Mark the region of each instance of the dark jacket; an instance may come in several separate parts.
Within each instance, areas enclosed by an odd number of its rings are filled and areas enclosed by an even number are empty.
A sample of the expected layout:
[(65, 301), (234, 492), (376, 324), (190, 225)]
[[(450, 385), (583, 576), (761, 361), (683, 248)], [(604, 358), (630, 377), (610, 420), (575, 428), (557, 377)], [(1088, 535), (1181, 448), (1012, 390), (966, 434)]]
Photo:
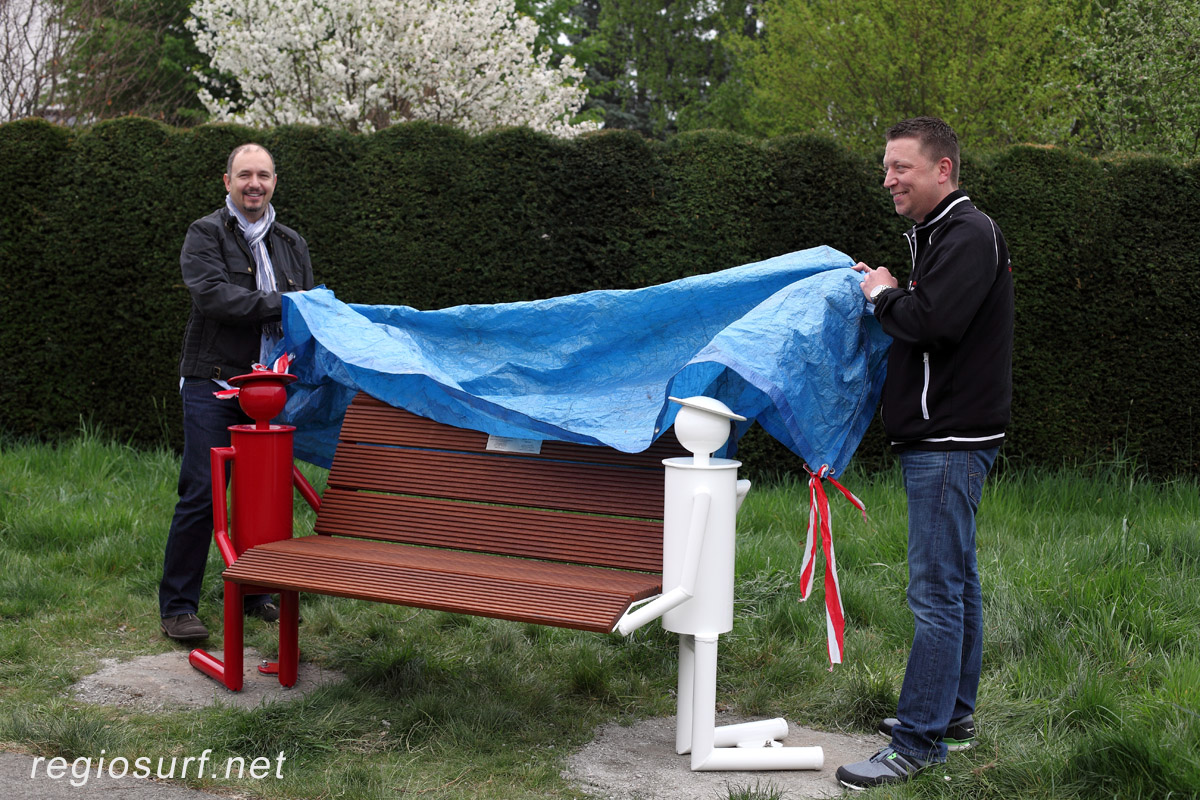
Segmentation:
[(180, 257), (183, 280), (191, 295), (192, 304), (184, 335), (180, 364), (180, 376), (225, 379), (248, 372), (259, 357), (261, 324), (281, 319), (281, 292), (305, 290), (313, 287), (312, 269), (306, 241), (293, 230), (276, 222), (265, 238), (280, 292), (265, 292), (257, 290), (254, 259), (235, 219), (226, 208), (222, 208), (193, 223), (187, 233)]
[(954, 191), (928, 217), (905, 234), (912, 256), (912, 271), (907, 287), (883, 292), (873, 312), (892, 339), (881, 411), (885, 430), (896, 449), (951, 450), (986, 449), (1000, 444), (1010, 417), (1012, 386), (1013, 289), (1009, 252), (1001, 231), (988, 216), (977, 210), (962, 191)]

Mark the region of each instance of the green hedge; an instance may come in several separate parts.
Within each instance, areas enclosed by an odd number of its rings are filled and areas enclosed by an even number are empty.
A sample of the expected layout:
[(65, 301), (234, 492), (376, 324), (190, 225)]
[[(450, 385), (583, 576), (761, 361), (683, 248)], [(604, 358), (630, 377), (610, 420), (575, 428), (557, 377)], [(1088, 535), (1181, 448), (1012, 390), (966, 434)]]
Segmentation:
[[(0, 374), (0, 429), (9, 435), (51, 437), (72, 433), (83, 419), (137, 445), (179, 441), (178, 348), (189, 300), (179, 276), (178, 253), (187, 225), (223, 202), (221, 174), (227, 152), (244, 141), (260, 141), (275, 153), (280, 180), (275, 201), (281, 219), (301, 231), (311, 244), (316, 278), (349, 302), (403, 304), (424, 308), (548, 297), (600, 288), (631, 288), (717, 270), (820, 244), (906, 273), (905, 221), (895, 215), (880, 185), (880, 167), (825, 140), (805, 137), (754, 140), (714, 131), (679, 136), (662, 144), (617, 130), (566, 142), (518, 128), (472, 137), (450, 128), (419, 123), (397, 126), (367, 137), (301, 126), (258, 131), (230, 125), (175, 130), (145, 119), (127, 118), (73, 130), (31, 120), (0, 125)], [(1196, 167), (1155, 159), (1091, 160), (1050, 149), (1020, 147), (994, 153), (966, 153), (963, 187), (1003, 228), (1012, 250), (1017, 298), (1014, 419), (1006, 454), (1011, 463), (1050, 467), (1122, 451), (1157, 475), (1200, 473), (1200, 454), (1195, 453), (1195, 400), (1200, 390), (1194, 289), (1184, 278), (1200, 260), (1200, 196)], [(798, 470), (799, 461), (760, 436), (745, 445), (757, 468)], [(859, 451), (867, 465), (887, 459), (877, 423)]]

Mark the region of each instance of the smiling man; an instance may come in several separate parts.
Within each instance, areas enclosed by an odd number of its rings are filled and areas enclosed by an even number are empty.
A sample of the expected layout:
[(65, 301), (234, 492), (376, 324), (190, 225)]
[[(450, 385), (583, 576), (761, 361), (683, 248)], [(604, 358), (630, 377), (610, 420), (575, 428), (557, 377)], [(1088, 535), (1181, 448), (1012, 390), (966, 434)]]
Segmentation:
[[(311, 289), (314, 280), (306, 241), (295, 231), (277, 222), (271, 200), (278, 180), (272, 155), (258, 144), (243, 144), (229, 155), (223, 180), (227, 193), (224, 206), (190, 225), (180, 256), (182, 275), (193, 302), (184, 335), (180, 365), (180, 389), (183, 405), (184, 443), (177, 503), (167, 539), (159, 594), (162, 631), (179, 642), (206, 638), (209, 633), (197, 615), (200, 590), (212, 535), (210, 449), (230, 446), (229, 425), (252, 423), (235, 400), (218, 400), (213, 393), (229, 386), (226, 379), (250, 372), (255, 361), (264, 363), (281, 336), (281, 292)], [(270, 621), (278, 620), (278, 611), (267, 595), (247, 596), (246, 614)]]
[(222, 177), (231, 202), (246, 220), (252, 223), (258, 221), (266, 212), (278, 180), (271, 155), (261, 147), (252, 144), (243, 146), (233, 151), (227, 163), (227, 173)]
[(1010, 416), (1013, 321), (1013, 287), (1008, 249), (1000, 229), (958, 188), (959, 150), (956, 134), (943, 120), (923, 117), (902, 121), (887, 131), (884, 188), (890, 193), (897, 213), (917, 223), (905, 234), (913, 268), (903, 288), (888, 270), (860, 263), (854, 267), (865, 275), (861, 287), (884, 331), (892, 337), (882, 403), (883, 427), (900, 459), (908, 504), (908, 603), (914, 615), (915, 630), (895, 718), (884, 719), (878, 729), (891, 743), (866, 761), (838, 767), (837, 778), (852, 790), (907, 781), (931, 763), (945, 761), (948, 750), (970, 747), (975, 737), (974, 709), (980, 677), (983, 627), (980, 577), (977, 569), (975, 519), (985, 478), (997, 455)]

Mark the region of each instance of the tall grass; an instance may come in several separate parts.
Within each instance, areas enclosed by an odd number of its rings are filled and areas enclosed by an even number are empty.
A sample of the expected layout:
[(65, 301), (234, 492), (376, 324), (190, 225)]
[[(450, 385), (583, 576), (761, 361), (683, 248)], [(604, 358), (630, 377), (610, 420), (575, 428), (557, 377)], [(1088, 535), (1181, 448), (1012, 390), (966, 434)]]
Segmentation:
[[(435, 797), (579, 797), (560, 775), (564, 760), (603, 721), (673, 713), (675, 641), (654, 624), (627, 639), (314, 596), (303, 597), (302, 656), (345, 673), (348, 679), (290, 702), (245, 710), (231, 706), (158, 713), (81, 704), (66, 696), (67, 687), (107, 659), (184, 649), (161, 637), (156, 598), (162, 548), (173, 504), (178, 461), (169, 453), (133, 451), (87, 431), (60, 447), (15, 443), (0, 446), (0, 744), (43, 756), (186, 755), (288, 756), (284, 779), (269, 781), (188, 780), (190, 784), (279, 798), (383, 798), (409, 792)], [(1200, 497), (1195, 481), (1150, 483), (1124, 462), (1040, 473), (1002, 472), (987, 485), (979, 520), (979, 554), (985, 593), (987, 635), (979, 709), (980, 747), (952, 757), (941, 778), (872, 792), (875, 797), (1183, 798), (1200, 796)], [(868, 521), (835, 496), (834, 532), (847, 624), (845, 665), (828, 670), (821, 588), (807, 604), (797, 603), (796, 577), (807, 514), (807, 487), (786, 481), (753, 489), (739, 519), (737, 621), (721, 644), (718, 701), (748, 715), (783, 715), (799, 723), (833, 730), (868, 731), (893, 710), (911, 635), (911, 617), (904, 606), (906, 510), (898, 472), (847, 476), (846, 483), (868, 504)], [(220, 626), (219, 560), (213, 553), (200, 613), (212, 628)], [(273, 629), (249, 624), (249, 644), (274, 653)], [(778, 796), (753, 786), (737, 796)], [(319, 486), (324, 473), (305, 468)]]

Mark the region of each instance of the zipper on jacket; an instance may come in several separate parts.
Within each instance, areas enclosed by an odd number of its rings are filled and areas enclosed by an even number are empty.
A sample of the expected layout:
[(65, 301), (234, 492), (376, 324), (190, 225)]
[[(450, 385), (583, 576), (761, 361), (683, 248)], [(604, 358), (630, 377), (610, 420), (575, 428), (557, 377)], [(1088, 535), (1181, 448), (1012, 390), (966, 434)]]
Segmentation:
[(930, 420), (927, 401), (927, 397), (930, 384), (930, 357), (928, 352), (923, 353), (924, 371), (924, 382), (921, 397), (921, 405), (922, 415), (924, 420)]

